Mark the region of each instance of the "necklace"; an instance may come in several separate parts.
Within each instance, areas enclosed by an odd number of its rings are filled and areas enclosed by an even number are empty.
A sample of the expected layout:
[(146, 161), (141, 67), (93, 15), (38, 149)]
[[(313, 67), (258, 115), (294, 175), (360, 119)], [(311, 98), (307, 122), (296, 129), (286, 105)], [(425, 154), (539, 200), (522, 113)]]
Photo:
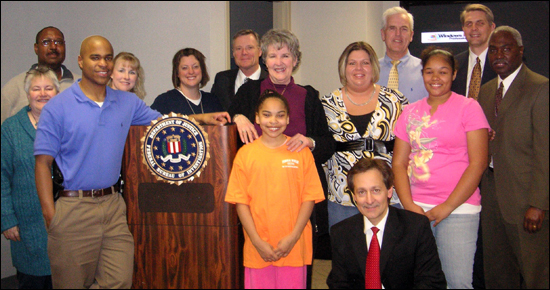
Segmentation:
[[(282, 96), (284, 95), (284, 91), (285, 92), (287, 88), (290, 83), (286, 85), (283, 90), (280, 94)], [(277, 93), (278, 91), (274, 83), (273, 84), (272, 82), (273, 86), (274, 89)]]
[(34, 122), (33, 125), (36, 129), (37, 128), (38, 122), (38, 120), (37, 122), (32, 113), (32, 112), (29, 111), (29, 114)]
[(357, 106), (364, 106), (368, 104), (372, 99), (374, 95), (376, 90), (376, 87), (373, 83), (373, 91), (370, 97), (367, 101), (367, 102), (360, 104), (355, 103), (350, 97), (348, 94), (348, 90), (346, 88), (346, 96), (349, 101), (353, 104)]
[[(176, 89), (183, 95), (189, 106), (194, 115), (196, 115), (195, 110), (194, 112), (193, 108), (188, 99), (182, 91), (178, 88)], [(202, 92), (199, 91), (200, 95), (200, 102), (201, 110), (201, 114), (204, 114), (203, 106), (202, 101)]]

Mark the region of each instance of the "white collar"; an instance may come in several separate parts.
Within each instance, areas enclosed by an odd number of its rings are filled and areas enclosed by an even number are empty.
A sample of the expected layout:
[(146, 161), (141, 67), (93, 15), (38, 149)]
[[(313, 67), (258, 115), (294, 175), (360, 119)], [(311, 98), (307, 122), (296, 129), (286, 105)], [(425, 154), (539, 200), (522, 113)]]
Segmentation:
[(389, 207), (390, 205), (388, 203), (388, 207), (386, 212), (384, 216), (381, 220), (377, 225), (373, 225), (370, 221), (366, 216), (363, 216), (364, 220), (364, 231), (365, 233), (373, 227), (377, 227), (381, 233), (382, 232), (385, 231), (384, 230), (388, 215), (389, 215)]
[(503, 97), (505, 96), (508, 89), (518, 74), (523, 65), (523, 62), (515, 71), (503, 80), (501, 78), (499, 74), (498, 78), (497, 87), (497, 90), (501, 83), (503, 83), (504, 86), (503, 91)]
[(238, 70), (237, 79), (236, 77), (235, 84), (235, 92), (237, 91), (239, 87), (243, 84), (247, 77), (248, 78), (253, 80), (257, 80), (260, 78), (261, 74), (261, 68), (262, 67), (258, 66), (258, 69), (252, 74), (248, 77), (243, 73), (241, 69)]
[[(382, 219), (376, 226), (379, 230), (377, 237), (379, 244), (381, 250), (382, 247), (383, 239), (385, 227), (389, 213), (389, 209), (390, 205), (388, 203), (388, 207), (386, 213)], [(367, 247), (367, 248), (370, 247), (370, 243), (372, 239), (373, 235), (373, 231), (370, 229), (375, 226), (370, 222), (366, 216), (363, 216), (364, 224), (364, 231), (366, 239)]]
[(195, 100), (189, 98), (180, 90), (182, 89), (176, 88), (177, 91), (186, 99), (190, 102), (196, 105), (197, 106), (199, 106), (201, 102), (202, 98), (202, 91), (199, 90), (200, 95), (199, 99)]
[(471, 71), (475, 65), (477, 61), (476, 60), (477, 57), (479, 57), (482, 71), (483, 73), (483, 70), (485, 63), (488, 51), (488, 46), (479, 56), (477, 55), (469, 48), (469, 66), (470, 64), (469, 70)]

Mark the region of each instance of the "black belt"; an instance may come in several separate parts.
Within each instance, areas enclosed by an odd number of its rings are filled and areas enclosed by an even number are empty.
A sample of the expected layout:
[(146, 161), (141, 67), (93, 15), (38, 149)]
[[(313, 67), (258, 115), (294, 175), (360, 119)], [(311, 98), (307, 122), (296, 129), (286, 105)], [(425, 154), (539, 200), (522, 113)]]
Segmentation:
[(381, 153), (386, 154), (393, 151), (394, 144), (395, 140), (385, 141), (375, 140), (371, 138), (364, 138), (352, 141), (344, 142), (336, 142), (336, 151), (365, 151)]

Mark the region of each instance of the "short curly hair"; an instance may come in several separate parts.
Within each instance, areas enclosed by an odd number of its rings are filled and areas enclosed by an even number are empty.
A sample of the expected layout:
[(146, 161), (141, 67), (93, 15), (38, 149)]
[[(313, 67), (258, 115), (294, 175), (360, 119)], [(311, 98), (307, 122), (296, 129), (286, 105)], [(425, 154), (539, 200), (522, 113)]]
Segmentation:
[(262, 58), (265, 64), (268, 47), (272, 45), (278, 50), (282, 48), (284, 44), (287, 46), (296, 63), (295, 67), (293, 68), (293, 72), (297, 70), (301, 62), (301, 55), (299, 40), (293, 33), (288, 30), (284, 29), (271, 29), (262, 36), (261, 42)]
[(38, 77), (44, 77), (50, 80), (54, 86), (58, 94), (60, 90), (60, 85), (57, 77), (55, 73), (48, 66), (42, 65), (38, 65), (37, 67), (29, 70), (26, 74), (24, 82), (24, 90), (28, 96), (30, 88), (30, 87), (33, 80)]

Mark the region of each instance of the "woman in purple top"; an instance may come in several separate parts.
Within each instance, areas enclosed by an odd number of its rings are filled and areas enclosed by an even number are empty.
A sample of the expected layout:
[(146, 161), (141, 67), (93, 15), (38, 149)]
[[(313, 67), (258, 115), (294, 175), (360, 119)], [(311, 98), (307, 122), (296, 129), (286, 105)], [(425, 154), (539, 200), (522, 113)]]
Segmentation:
[(251, 80), (247, 82), (238, 90), (229, 109), (229, 113), (238, 128), (241, 141), (246, 144), (258, 138), (261, 134), (261, 129), (250, 121), (254, 119), (255, 110), (259, 96), (267, 89), (276, 91), (288, 99), (290, 110), (290, 122), (283, 134), (292, 137), (287, 144), (289, 151), (299, 151), (307, 147), (312, 150), (319, 173), (323, 172), (320, 164), (324, 163), (332, 154), (334, 145), (326, 121), (326, 117), (317, 90), (310, 86), (303, 86), (295, 84), (292, 74), (299, 66), (301, 59), (301, 53), (299, 49), (299, 41), (293, 33), (287, 30), (276, 30), (272, 29), (265, 34), (261, 40), (262, 57), (268, 70), (269, 77), (263, 80)]
[(290, 122), (284, 134), (292, 137), (287, 144), (290, 151), (299, 151), (306, 147), (312, 150), (316, 163), (323, 163), (331, 156), (333, 143), (330, 133), (326, 124), (326, 119), (322, 105), (319, 99), (319, 92), (310, 86), (302, 86), (295, 84), (292, 74), (299, 66), (301, 59), (301, 53), (299, 49), (299, 41), (293, 33), (287, 30), (276, 30), (272, 29), (265, 34), (261, 40), (262, 57), (268, 70), (269, 77), (263, 80), (251, 80), (247, 82), (238, 90), (229, 109), (229, 113), (237, 125), (240, 137), (243, 143), (247, 144), (258, 138), (261, 134), (261, 129), (250, 121), (254, 119), (254, 114), (257, 101), (262, 92), (268, 89), (276, 91), (287, 98), (290, 106)]

